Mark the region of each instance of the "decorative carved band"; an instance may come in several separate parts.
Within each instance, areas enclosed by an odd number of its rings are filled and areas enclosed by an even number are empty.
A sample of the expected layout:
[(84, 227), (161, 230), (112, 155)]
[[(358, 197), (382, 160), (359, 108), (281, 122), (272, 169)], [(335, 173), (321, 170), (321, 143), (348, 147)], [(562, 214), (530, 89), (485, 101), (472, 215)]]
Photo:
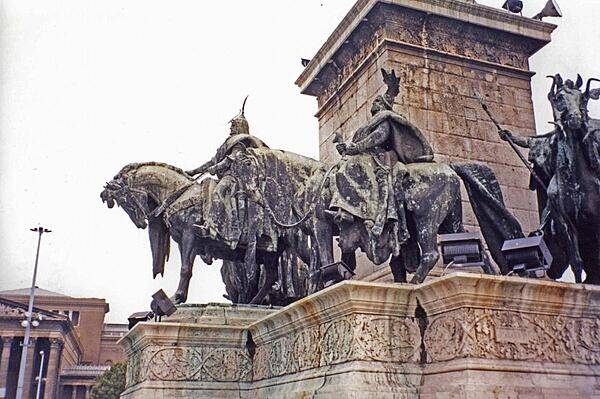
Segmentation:
[(416, 319), (385, 316), (361, 315), (351, 315), (327, 323), (287, 335), (265, 345), (257, 346), (254, 361), (254, 381), (324, 366), (328, 366), (353, 360), (364, 360), (386, 362), (417, 362), (420, 355), (421, 335)]
[(505, 310), (462, 308), (428, 318), (423, 337), (417, 318), (376, 315), (352, 314), (318, 325), (308, 327), (258, 345), (252, 358), (245, 348), (191, 347), (167, 347), (155, 344), (130, 354), (127, 373), (127, 387), (149, 380), (172, 381), (250, 382), (352, 361), (369, 361), (393, 363), (420, 363), (423, 342), (428, 364), (462, 358), (470, 358), (596, 365), (600, 364), (600, 318), (580, 318), (541, 314), (528, 314)]
[(574, 318), (559, 316), (528, 314), (499, 310), (466, 308), (453, 311), (430, 319), (424, 338), (428, 363), (450, 360), (460, 358), (477, 358), (562, 363), (577, 363), (591, 365), (600, 364), (600, 319)]
[(208, 381), (225, 382), (250, 381), (252, 373), (251, 360), (248, 354), (243, 349), (225, 348), (171, 347), (167, 348), (158, 346), (150, 346), (139, 352), (135, 352), (129, 357), (126, 380), (128, 387), (147, 380), (170, 381)]

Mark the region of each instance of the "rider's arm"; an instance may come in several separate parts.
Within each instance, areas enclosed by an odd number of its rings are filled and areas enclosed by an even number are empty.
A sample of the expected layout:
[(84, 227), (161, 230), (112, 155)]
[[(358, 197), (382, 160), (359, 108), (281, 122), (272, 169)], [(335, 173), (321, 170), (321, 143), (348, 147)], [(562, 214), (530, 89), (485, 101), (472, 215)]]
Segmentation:
[(209, 168), (208, 167), (208, 172), (214, 175), (229, 168), (232, 162), (231, 156), (226, 156), (222, 161)]
[(511, 141), (515, 144), (523, 148), (528, 148), (530, 147), (529, 142), (529, 138), (527, 137), (523, 137), (519, 135), (513, 133), (506, 129), (502, 129), (504, 130), (499, 131), (499, 134), (501, 139), (506, 141), (510, 140)]
[(185, 172), (189, 175), (194, 176), (196, 175), (205, 173), (209, 168), (213, 166), (214, 162), (213, 160), (210, 160), (199, 167), (195, 169), (187, 171)]
[(386, 142), (390, 134), (390, 127), (389, 122), (383, 121), (378, 125), (376, 129), (371, 132), (368, 136), (361, 140), (355, 142), (356, 148), (358, 152), (363, 152), (370, 148), (381, 145)]

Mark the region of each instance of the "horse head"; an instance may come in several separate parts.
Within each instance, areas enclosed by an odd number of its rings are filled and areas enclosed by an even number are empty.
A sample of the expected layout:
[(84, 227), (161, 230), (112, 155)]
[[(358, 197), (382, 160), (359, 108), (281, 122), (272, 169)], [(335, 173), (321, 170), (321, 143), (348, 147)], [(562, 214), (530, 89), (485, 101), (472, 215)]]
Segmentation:
[(113, 208), (115, 203), (123, 209), (138, 228), (143, 229), (147, 228), (147, 218), (148, 212), (147, 205), (147, 194), (139, 190), (136, 190), (131, 187), (126, 175), (119, 173), (115, 178), (106, 184), (100, 195), (102, 201), (106, 203), (109, 208)]
[(572, 130), (579, 130), (587, 124), (588, 120), (588, 103), (590, 99), (596, 99), (600, 98), (600, 89), (591, 89), (591, 82), (600, 80), (592, 78), (588, 80), (585, 91), (582, 91), (583, 83), (582, 77), (578, 74), (576, 83), (569, 79), (564, 81), (559, 74), (548, 77), (554, 80), (548, 96), (549, 101), (551, 102), (556, 122), (558, 122)]

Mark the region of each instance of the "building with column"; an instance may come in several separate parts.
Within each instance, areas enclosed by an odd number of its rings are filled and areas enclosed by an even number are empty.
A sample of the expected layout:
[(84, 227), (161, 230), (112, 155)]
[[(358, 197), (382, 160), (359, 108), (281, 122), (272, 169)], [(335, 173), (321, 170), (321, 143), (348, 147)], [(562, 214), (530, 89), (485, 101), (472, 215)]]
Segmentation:
[[(110, 308), (104, 299), (90, 298), (76, 298), (37, 288), (33, 316), (36, 326), (32, 328), (25, 379), (24, 398), (30, 399), (36, 397), (38, 377), (42, 369), (41, 398), (48, 399), (60, 398), (71, 399), (87, 399), (97, 377), (113, 364), (124, 360), (123, 353), (115, 343), (127, 330), (127, 324), (104, 324), (104, 317)], [(22, 324), (26, 317), (29, 288), (0, 292), (0, 399), (11, 399), (15, 398), (24, 331)]]

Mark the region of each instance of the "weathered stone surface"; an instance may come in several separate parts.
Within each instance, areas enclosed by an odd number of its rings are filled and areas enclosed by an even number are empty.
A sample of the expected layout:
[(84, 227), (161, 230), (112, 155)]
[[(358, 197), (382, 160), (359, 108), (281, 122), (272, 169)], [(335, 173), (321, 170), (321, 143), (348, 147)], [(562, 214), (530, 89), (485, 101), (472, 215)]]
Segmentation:
[[(596, 381), (600, 376), (600, 287), (517, 278), (455, 273), (418, 285), (411, 285), (347, 281), (324, 290), (279, 310), (218, 305), (180, 308), (179, 323), (141, 323), (122, 340), (129, 359), (128, 386), (123, 398), (179, 398), (184, 397), (267, 398), (483, 398), (512, 397), (527, 398), (590, 397), (600, 394)], [(184, 323), (189, 313), (195, 324)]]
[(128, 361), (126, 380), (127, 388), (122, 398), (180, 398), (184, 397), (205, 398), (219, 398), (238, 397), (241, 383), (252, 381), (252, 355), (247, 344), (247, 327), (249, 323), (272, 313), (275, 309), (242, 305), (208, 304), (210, 305), (181, 305), (173, 316), (160, 323), (138, 323), (120, 342), (125, 350)]

